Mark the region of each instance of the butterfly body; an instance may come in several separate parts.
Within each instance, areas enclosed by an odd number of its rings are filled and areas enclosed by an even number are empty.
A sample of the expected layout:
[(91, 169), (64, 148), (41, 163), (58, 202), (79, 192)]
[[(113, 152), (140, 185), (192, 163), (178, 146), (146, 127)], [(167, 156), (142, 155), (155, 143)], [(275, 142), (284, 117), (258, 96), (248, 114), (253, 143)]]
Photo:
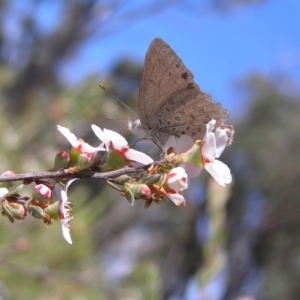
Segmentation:
[(222, 108), (220, 104), (212, 102), (209, 95), (201, 91), (199, 87), (193, 80), (193, 75), (185, 66), (181, 60), (171, 48), (162, 40), (156, 37), (150, 45), (146, 56), (139, 93), (138, 110), (140, 120), (129, 121), (129, 129), (141, 139), (150, 139), (156, 144), (161, 147), (171, 135), (177, 136), (186, 135), (190, 136), (195, 140), (204, 138), (206, 130), (206, 125), (211, 119), (222, 120), (229, 118), (226, 110)]

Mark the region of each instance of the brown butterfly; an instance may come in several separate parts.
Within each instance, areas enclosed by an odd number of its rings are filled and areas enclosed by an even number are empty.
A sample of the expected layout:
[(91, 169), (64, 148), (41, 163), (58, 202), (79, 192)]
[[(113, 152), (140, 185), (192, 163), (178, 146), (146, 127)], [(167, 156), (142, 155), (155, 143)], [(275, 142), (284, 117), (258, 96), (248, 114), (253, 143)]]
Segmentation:
[(169, 45), (165, 43), (162, 39), (157, 38), (152, 41), (149, 47), (145, 60), (140, 89), (139, 89), (138, 112), (141, 119), (129, 122), (129, 127), (132, 132), (137, 135), (139, 139), (150, 139), (156, 144), (161, 147), (167, 140), (172, 135), (176, 136), (187, 135), (191, 136), (194, 140), (203, 139), (206, 132), (206, 124), (213, 119), (217, 120), (217, 125), (232, 129), (228, 144), (231, 143), (233, 132), (232, 126), (225, 125), (223, 121), (229, 117), (228, 112), (222, 108), (221, 104), (212, 102), (210, 95), (201, 91), (199, 87), (193, 80), (194, 76), (186, 67)]

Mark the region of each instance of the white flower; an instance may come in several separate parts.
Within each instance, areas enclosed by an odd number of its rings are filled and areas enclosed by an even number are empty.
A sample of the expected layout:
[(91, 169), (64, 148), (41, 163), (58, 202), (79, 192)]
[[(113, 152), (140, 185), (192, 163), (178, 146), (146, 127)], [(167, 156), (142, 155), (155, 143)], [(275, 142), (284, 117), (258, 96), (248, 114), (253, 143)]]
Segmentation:
[(175, 167), (177, 168), (173, 168), (167, 175), (167, 183), (170, 189), (181, 191), (187, 188), (188, 184), (187, 183), (187, 175), (184, 168), (180, 167)]
[(69, 141), (73, 148), (75, 148), (78, 152), (83, 153), (94, 153), (100, 151), (105, 151), (105, 149), (104, 149), (101, 144), (99, 147), (95, 147), (91, 146), (82, 140), (77, 138), (73, 133), (71, 133), (69, 129), (65, 127), (58, 125), (57, 128), (66, 138)]
[(151, 158), (147, 155), (141, 152), (129, 148), (128, 144), (125, 138), (116, 132), (115, 132), (111, 130), (105, 129), (103, 131), (97, 126), (92, 124), (92, 128), (95, 134), (100, 140), (104, 142), (105, 145), (107, 150), (112, 149), (116, 150), (117, 151), (129, 161), (139, 162), (140, 163), (145, 164), (149, 164), (153, 162), (153, 159)]
[(226, 146), (228, 138), (226, 133), (224, 129), (219, 128), (214, 132), (212, 131), (214, 127), (216, 121), (212, 119), (207, 125), (207, 131), (202, 143), (201, 153), (203, 165), (204, 167), (213, 177), (221, 186), (225, 186), (225, 184), (229, 184), (232, 180), (232, 176), (231, 175), (230, 170), (227, 165), (220, 161), (215, 159), (221, 155)]
[(64, 188), (57, 184), (55, 186), (55, 190), (60, 199), (59, 202), (59, 217), (61, 222), (62, 230), (62, 234), (66, 241), (70, 244), (72, 244), (72, 242), (70, 234), (70, 229), (69, 222), (72, 218), (71, 211), (71, 206), (69, 201), (68, 200), (67, 192), (69, 187), (76, 179), (70, 179), (66, 184)]
[(167, 173), (165, 190), (167, 194), (168, 197), (178, 206), (185, 206), (186, 202), (183, 196), (182, 195), (182, 191), (188, 187), (187, 178), (188, 178), (184, 168), (180, 167), (177, 167), (173, 169), (168, 173)]
[[(182, 135), (178, 137), (172, 136), (170, 136), (166, 142), (163, 147), (164, 152), (168, 151), (168, 149), (172, 149), (174, 153), (179, 154), (185, 153), (186, 152), (191, 149), (191, 148), (194, 144), (194, 140), (190, 136), (186, 135)], [(184, 163), (180, 163), (179, 166), (183, 167), (185, 170), (188, 176), (192, 178), (197, 176), (201, 173), (202, 169), (196, 166), (190, 164)]]
[(189, 177), (193, 177), (198, 176), (203, 168), (207, 170), (220, 185), (224, 186), (231, 182), (232, 178), (230, 173), (230, 169), (222, 162), (216, 159), (221, 155), (228, 143), (228, 135), (225, 129), (218, 127), (215, 129), (216, 120), (211, 120), (206, 126), (207, 130), (206, 134), (201, 142), (202, 143), (194, 143), (193, 139), (189, 136), (183, 135), (177, 138), (173, 136), (170, 137), (164, 146), (164, 150), (167, 151), (171, 148), (173, 152), (181, 156), (183, 162), (178, 165), (183, 167), (187, 173)]

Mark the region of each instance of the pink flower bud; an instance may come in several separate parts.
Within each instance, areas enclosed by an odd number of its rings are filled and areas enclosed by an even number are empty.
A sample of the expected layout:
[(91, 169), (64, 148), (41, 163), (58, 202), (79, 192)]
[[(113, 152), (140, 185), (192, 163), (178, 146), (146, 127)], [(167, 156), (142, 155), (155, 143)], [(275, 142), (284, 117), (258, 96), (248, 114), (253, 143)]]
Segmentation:
[(9, 170), (6, 171), (1, 174), (1, 176), (12, 176), (16, 174), (12, 171), (10, 170)]
[(32, 197), (33, 200), (37, 200), (40, 204), (48, 204), (52, 202), (52, 192), (50, 188), (43, 184), (39, 184), (35, 186), (34, 191)]
[(93, 162), (93, 154), (91, 153), (82, 153), (79, 155), (78, 162), (79, 170), (83, 170), (91, 166)]
[[(14, 182), (11, 182), (7, 181), (9, 182), (4, 182), (0, 183), (0, 185), (1, 187), (10, 188), (14, 185)], [(16, 174), (12, 171), (8, 170), (4, 172), (0, 175), (2, 176), (11, 177), (9, 176), (13, 176)]]
[[(130, 201), (132, 205), (134, 204), (136, 199), (138, 200), (141, 199), (146, 200), (151, 194), (151, 189), (145, 184), (137, 184), (125, 183), (124, 188), (125, 193), (128, 200), (129, 201)], [(130, 198), (129, 196), (130, 194)]]
[(68, 151), (62, 150), (64, 151), (61, 151), (56, 155), (54, 163), (54, 169), (56, 170), (61, 169), (67, 167), (70, 162), (70, 153)]

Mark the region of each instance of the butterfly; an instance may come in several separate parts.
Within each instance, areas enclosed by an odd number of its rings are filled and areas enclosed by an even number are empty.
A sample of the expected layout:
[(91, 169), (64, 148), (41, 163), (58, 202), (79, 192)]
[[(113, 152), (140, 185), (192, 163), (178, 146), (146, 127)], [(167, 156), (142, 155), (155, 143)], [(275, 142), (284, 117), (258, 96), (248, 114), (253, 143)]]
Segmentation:
[(139, 92), (138, 103), (138, 114), (140, 119), (133, 121), (129, 121), (129, 128), (133, 134), (137, 135), (139, 139), (145, 139), (152, 140), (157, 146), (162, 147), (167, 140), (172, 135), (178, 137), (182, 135), (190, 135), (194, 140), (203, 139), (206, 132), (206, 124), (214, 118), (219, 126), (231, 126), (224, 124), (224, 120), (229, 117), (227, 110), (223, 109), (221, 104), (212, 102), (210, 95), (201, 91), (199, 87), (194, 81), (193, 75), (167, 43), (159, 38), (155, 38), (150, 45), (146, 55)]

